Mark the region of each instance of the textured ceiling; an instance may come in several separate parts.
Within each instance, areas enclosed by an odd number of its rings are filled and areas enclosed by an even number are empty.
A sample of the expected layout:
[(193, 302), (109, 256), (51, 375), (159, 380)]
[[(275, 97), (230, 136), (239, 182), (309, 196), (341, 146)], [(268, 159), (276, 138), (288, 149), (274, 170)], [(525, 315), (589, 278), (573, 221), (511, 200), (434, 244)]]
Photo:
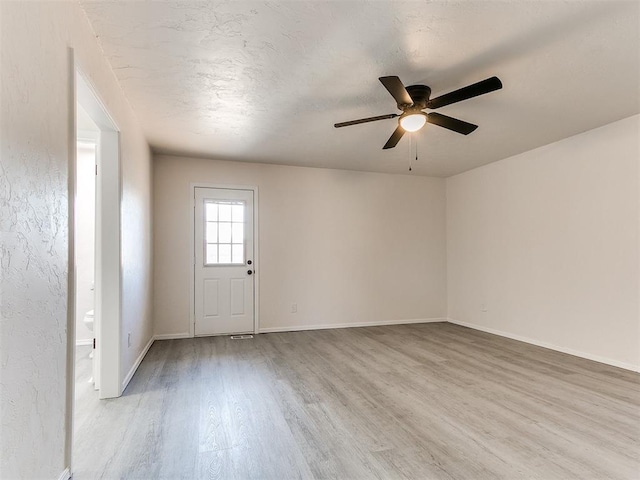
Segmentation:
[(497, 74), (505, 88), (437, 111), (480, 125), (477, 131), (466, 137), (432, 125), (411, 136), (414, 148), (418, 145), (419, 161), (414, 165), (413, 174), (446, 176), (513, 155), (640, 112), (640, 1), (458, 1), (412, 2), (311, 1), (253, 2), (236, 0), (225, 2), (81, 1), (84, 9), (154, 151), (224, 159), (399, 173), (407, 172), (410, 142), (407, 134), (394, 150), (380, 149), (397, 125), (394, 119), (334, 130), (333, 123), (396, 112), (395, 102), (376, 78), (383, 75), (398, 75), (406, 85), (422, 83), (431, 86), (434, 97)]

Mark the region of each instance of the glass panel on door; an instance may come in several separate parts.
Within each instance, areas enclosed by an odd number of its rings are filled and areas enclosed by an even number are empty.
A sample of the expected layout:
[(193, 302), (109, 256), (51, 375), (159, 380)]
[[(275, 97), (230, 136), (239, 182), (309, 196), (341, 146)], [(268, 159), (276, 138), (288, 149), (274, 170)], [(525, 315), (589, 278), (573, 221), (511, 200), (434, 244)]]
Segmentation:
[(245, 218), (245, 202), (239, 201), (222, 201), (206, 200), (205, 207), (205, 237), (204, 241), (206, 266), (217, 265), (241, 265), (245, 263), (245, 240), (244, 236)]

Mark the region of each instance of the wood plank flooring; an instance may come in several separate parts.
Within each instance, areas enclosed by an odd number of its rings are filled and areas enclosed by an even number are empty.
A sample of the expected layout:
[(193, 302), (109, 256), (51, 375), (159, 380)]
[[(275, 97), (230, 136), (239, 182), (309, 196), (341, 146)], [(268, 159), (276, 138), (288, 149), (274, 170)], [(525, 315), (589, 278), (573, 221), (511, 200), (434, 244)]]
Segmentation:
[(217, 337), (155, 342), (122, 398), (100, 402), (89, 389), (79, 392), (73, 479), (460, 479), (640, 479), (640, 375), (627, 371), (451, 324), (442, 323), (265, 334), (248, 341)]

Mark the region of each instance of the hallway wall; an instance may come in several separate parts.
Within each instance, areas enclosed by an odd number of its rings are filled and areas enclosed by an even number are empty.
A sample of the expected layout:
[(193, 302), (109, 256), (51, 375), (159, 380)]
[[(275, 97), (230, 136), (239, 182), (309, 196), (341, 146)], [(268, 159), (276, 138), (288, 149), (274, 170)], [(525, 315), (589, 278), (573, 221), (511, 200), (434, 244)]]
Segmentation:
[(2, 234), (0, 261), (1, 328), (0, 335), (1, 395), (0, 478), (57, 479), (68, 465), (67, 394), (67, 339), (69, 299), (68, 277), (69, 207), (68, 188), (74, 138), (71, 55), (70, 47), (74, 49), (76, 60), (121, 131), (122, 195), (123, 334), (132, 331), (133, 346), (122, 353), (122, 369), (127, 372), (151, 337), (151, 192), (150, 151), (135, 117), (102, 53), (95, 36), (78, 2), (0, 2), (0, 54), (1, 76), (0, 107), (1, 155), (0, 178), (0, 230)]

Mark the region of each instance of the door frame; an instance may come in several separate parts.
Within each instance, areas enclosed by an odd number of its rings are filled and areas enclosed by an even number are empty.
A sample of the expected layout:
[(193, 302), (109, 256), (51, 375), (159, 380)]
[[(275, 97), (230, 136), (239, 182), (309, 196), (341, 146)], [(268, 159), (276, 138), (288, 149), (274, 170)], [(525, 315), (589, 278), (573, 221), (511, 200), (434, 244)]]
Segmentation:
[(254, 286), (253, 313), (254, 319), (253, 334), (259, 334), (259, 282), (260, 274), (259, 251), (259, 207), (258, 186), (252, 185), (221, 184), (213, 183), (191, 182), (189, 187), (190, 209), (190, 232), (189, 236), (190, 244), (190, 281), (189, 292), (190, 300), (189, 333), (189, 338), (195, 338), (195, 226), (195, 188), (207, 188), (229, 190), (248, 190), (253, 192), (253, 234), (254, 250), (253, 254)]
[[(96, 182), (96, 202), (101, 201), (101, 209), (96, 205), (96, 229), (99, 225), (108, 227), (96, 232), (95, 281), (94, 334), (98, 340), (95, 354), (98, 358), (99, 399), (121, 396), (122, 390), (120, 363), (120, 350), (122, 279), (120, 232), (121, 228), (120, 217), (122, 194), (122, 177), (120, 139), (120, 130), (101, 98), (76, 58), (74, 49), (69, 46), (68, 51), (68, 180), (68, 267), (67, 290), (67, 340), (66, 373), (65, 432), (64, 456), (67, 469), (72, 472), (75, 402), (75, 373), (76, 325), (75, 304), (76, 300), (75, 221), (77, 124), (76, 105), (80, 103), (100, 130), (100, 138), (96, 147), (96, 160), (100, 174)], [(116, 268), (101, 268), (116, 264)], [(103, 323), (100, 317), (106, 318)]]
[[(96, 188), (95, 274), (94, 336), (96, 340), (96, 350), (95, 379), (100, 399), (120, 397), (122, 391), (122, 384), (120, 363), (121, 341), (122, 264), (121, 259), (121, 224), (122, 178), (120, 143), (120, 130), (95, 89), (84, 74), (80, 66), (76, 64), (76, 100), (85, 110), (100, 130), (96, 154), (97, 171)], [(72, 266), (75, 272), (75, 260)], [(75, 295), (75, 277), (73, 289)]]

